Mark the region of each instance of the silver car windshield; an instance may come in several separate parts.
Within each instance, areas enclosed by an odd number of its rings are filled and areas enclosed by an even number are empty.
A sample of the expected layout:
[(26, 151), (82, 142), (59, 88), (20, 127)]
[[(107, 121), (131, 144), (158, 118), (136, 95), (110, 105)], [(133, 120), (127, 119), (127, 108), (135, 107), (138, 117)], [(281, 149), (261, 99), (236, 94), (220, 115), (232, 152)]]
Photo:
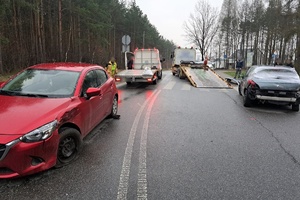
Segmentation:
[(260, 69), (255, 72), (255, 77), (260, 78), (266, 78), (279, 79), (277, 78), (284, 79), (299, 79), (299, 77), (296, 71), (288, 69), (282, 68), (278, 68), (275, 67), (271, 68), (266, 68)]
[(32, 69), (28, 69), (21, 73), (11, 80), (2, 88), (1, 93), (12, 95), (28, 96), (33, 97), (68, 97), (73, 95), (79, 75), (79, 72), (59, 70), (54, 70)]

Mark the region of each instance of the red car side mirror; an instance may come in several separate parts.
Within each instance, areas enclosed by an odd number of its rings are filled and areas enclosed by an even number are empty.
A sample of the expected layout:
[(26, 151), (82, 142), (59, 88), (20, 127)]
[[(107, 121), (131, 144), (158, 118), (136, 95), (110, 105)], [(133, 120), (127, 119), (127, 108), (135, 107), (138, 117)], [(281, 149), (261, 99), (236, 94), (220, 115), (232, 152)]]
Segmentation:
[(87, 98), (89, 99), (94, 96), (97, 96), (101, 94), (101, 89), (97, 88), (90, 87), (92, 88), (88, 88), (86, 92)]

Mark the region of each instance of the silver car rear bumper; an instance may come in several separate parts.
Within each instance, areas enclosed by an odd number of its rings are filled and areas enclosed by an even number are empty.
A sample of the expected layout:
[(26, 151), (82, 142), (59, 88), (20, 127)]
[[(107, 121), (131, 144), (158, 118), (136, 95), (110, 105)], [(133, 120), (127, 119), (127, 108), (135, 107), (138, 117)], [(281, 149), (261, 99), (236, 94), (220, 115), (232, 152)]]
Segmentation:
[(274, 101), (283, 102), (289, 102), (293, 103), (297, 101), (297, 99), (293, 97), (278, 97), (270, 96), (256, 95), (256, 98), (260, 100)]

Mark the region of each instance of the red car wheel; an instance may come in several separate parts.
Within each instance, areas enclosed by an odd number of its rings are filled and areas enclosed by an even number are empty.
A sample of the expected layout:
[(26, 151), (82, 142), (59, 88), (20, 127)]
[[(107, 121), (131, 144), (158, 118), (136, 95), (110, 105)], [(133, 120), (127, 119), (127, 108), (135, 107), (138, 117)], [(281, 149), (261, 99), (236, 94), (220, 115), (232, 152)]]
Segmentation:
[(70, 163), (75, 160), (78, 156), (79, 151), (82, 144), (82, 140), (81, 140), (79, 131), (73, 128), (65, 128), (60, 134), (60, 139), (58, 149), (57, 160), (56, 167), (61, 167)]

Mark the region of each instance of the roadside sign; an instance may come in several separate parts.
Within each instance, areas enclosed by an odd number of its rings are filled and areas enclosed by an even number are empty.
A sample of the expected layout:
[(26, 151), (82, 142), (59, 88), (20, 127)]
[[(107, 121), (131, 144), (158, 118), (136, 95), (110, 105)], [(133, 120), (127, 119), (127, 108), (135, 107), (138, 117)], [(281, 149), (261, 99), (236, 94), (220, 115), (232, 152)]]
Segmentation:
[(129, 52), (130, 50), (129, 45), (122, 45), (122, 52), (124, 53), (125, 52)]
[(124, 35), (122, 38), (122, 43), (125, 45), (129, 45), (131, 41), (131, 39), (129, 35)]

